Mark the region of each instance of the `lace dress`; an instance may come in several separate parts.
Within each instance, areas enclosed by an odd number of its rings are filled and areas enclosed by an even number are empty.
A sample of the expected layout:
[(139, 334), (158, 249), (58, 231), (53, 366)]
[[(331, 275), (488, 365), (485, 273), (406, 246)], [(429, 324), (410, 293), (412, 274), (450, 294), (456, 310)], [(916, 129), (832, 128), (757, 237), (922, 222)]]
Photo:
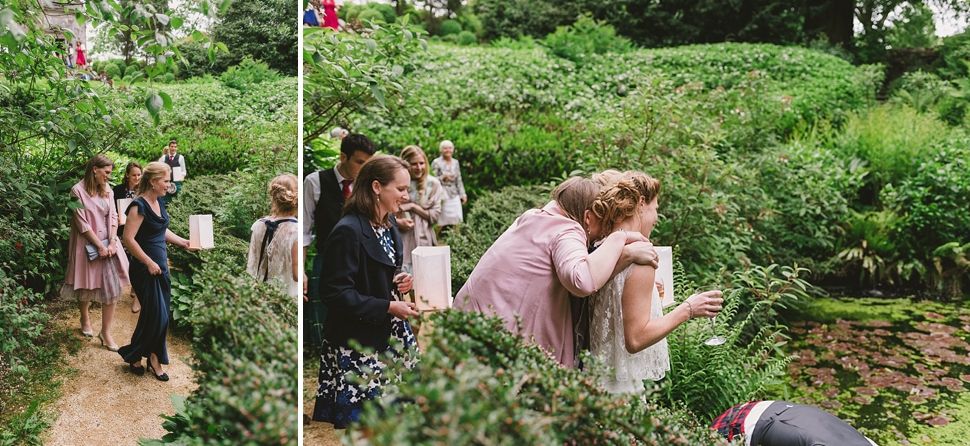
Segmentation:
[[(653, 345), (635, 354), (631, 354), (626, 350), (623, 326), (622, 303), (622, 295), (625, 283), (632, 270), (632, 265), (611, 279), (602, 289), (590, 296), (592, 308), (592, 319), (590, 325), (590, 349), (603, 365), (613, 369), (601, 385), (612, 394), (642, 392), (645, 388), (642, 381), (647, 380), (657, 381), (663, 378), (670, 365), (667, 342), (665, 338)], [(656, 294), (651, 293), (651, 321), (663, 316), (662, 306)]]
[(251, 227), (252, 233), (247, 262), (247, 272), (258, 280), (278, 283), (284, 293), (297, 299), (300, 295), (299, 283), (293, 280), (292, 273), (292, 245), (297, 242), (300, 235), (300, 230), (297, 220), (292, 218), (285, 219), (271, 220), (263, 218), (257, 221)]

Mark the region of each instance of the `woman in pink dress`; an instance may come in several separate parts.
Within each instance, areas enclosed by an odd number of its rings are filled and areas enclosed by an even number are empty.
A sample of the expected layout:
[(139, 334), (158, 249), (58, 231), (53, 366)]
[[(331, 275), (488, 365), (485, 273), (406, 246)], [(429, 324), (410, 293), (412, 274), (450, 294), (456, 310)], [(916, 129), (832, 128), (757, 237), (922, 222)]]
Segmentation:
[(76, 47), (76, 66), (82, 68), (86, 66), (86, 61), (84, 51), (80, 42), (77, 42)]
[(322, 4), (324, 9), (324, 20), (322, 26), (331, 28), (337, 30), (339, 26), (335, 0), (323, 0)]
[[(87, 164), (83, 180), (72, 187), (72, 194), (84, 208), (75, 210), (71, 221), (69, 238), (68, 263), (64, 284), (60, 291), (62, 300), (77, 300), (80, 311), (81, 332), (86, 336), (93, 336), (88, 310), (91, 301), (102, 304), (102, 327), (98, 336), (104, 346), (111, 351), (117, 351), (118, 347), (111, 335), (110, 330), (116, 304), (121, 297), (123, 287), (129, 285), (127, 257), (122, 254), (120, 241), (117, 236), (118, 218), (107, 181), (115, 165), (106, 155), (98, 154), (91, 158)], [(90, 261), (85, 247), (89, 243), (97, 250), (97, 257)]]
[[(575, 367), (574, 333), (569, 294), (585, 297), (600, 289), (617, 273), (633, 263), (656, 265), (656, 253), (640, 232), (617, 232), (610, 234), (592, 254), (588, 254), (588, 240), (597, 238), (596, 225), (590, 225), (590, 206), (602, 189), (601, 185), (589, 179), (572, 177), (553, 190), (553, 200), (541, 209), (529, 210), (521, 216), (501, 235), (482, 257), (464, 285), (455, 296), (455, 307), (462, 310), (484, 312), (500, 316), (505, 319), (507, 328), (530, 339), (550, 352), (557, 361), (568, 367)], [(521, 318), (521, 324), (516, 325), (516, 314)]]

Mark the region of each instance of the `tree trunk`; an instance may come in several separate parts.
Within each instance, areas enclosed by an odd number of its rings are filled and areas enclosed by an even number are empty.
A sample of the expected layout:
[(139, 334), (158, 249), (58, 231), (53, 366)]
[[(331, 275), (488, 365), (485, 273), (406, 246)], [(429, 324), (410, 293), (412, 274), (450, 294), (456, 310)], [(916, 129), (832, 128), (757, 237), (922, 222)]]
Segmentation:
[(846, 48), (850, 44), (853, 36), (854, 12), (855, 1), (851, 0), (828, 0), (827, 5), (825, 29), (825, 33), (828, 38), (830, 43), (834, 45), (841, 44)]

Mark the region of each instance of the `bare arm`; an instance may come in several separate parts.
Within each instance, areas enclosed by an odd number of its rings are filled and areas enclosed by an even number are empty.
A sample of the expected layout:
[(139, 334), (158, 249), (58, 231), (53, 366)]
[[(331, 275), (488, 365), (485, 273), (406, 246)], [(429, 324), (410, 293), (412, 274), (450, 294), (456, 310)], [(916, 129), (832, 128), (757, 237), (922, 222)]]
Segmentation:
[(625, 347), (629, 353), (633, 354), (655, 344), (664, 338), (682, 323), (688, 320), (693, 312), (693, 317), (710, 317), (720, 311), (720, 291), (714, 291), (693, 295), (672, 311), (651, 321), (651, 309), (655, 287), (655, 267), (635, 265), (625, 284), (622, 297), (622, 305)]
[(299, 263), (299, 243), (295, 239), (291, 249), (292, 277), (295, 282), (298, 282), (300, 278)]
[(175, 234), (170, 230), (166, 228), (166, 233), (165, 238), (166, 242), (181, 246), (187, 249), (190, 249), (189, 244), (189, 240), (183, 238)]
[(637, 232), (618, 231), (611, 234), (597, 250), (587, 256), (587, 261), (593, 278), (593, 282), (597, 290), (601, 288), (615, 275), (633, 263), (642, 264), (653, 263), (654, 268), (657, 255), (645, 237)]

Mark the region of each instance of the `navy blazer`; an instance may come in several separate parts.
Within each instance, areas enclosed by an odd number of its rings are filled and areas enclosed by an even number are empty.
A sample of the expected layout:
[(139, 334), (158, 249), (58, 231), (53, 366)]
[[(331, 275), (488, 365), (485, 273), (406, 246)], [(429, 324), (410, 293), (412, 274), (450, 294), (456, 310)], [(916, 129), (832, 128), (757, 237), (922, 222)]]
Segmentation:
[(380, 351), (386, 349), (391, 335), (391, 316), (388, 312), (390, 301), (394, 298), (391, 291), (397, 288), (393, 281), (395, 269), (403, 264), (403, 246), (395, 218), (391, 216), (391, 235), (395, 248), (395, 261), (391, 261), (381, 245), (367, 217), (359, 214), (349, 214), (338, 222), (328, 237), (322, 254), (323, 262), (320, 279), (319, 292), (320, 299), (329, 309), (327, 339), (335, 346), (349, 347), (348, 340), (354, 339), (362, 345)]

